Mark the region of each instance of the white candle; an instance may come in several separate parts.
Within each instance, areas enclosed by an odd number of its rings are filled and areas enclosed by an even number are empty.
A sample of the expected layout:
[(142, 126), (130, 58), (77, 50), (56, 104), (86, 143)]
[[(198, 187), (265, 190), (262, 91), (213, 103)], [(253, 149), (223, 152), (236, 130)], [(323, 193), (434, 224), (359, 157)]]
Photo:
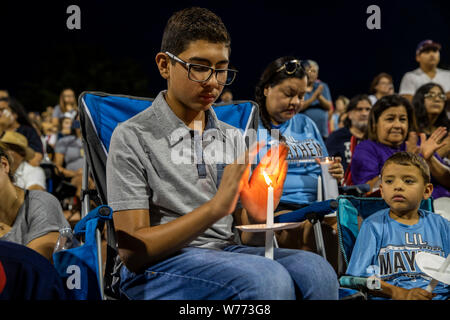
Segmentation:
[[(268, 190), (266, 216), (266, 228), (271, 228), (274, 224), (274, 219), (273, 215), (274, 211), (274, 203), (272, 182), (270, 178), (264, 170), (263, 174), (265, 181), (268, 186)], [(273, 260), (274, 248), (274, 240), (273, 242), (274, 235), (274, 231), (270, 229), (266, 230), (265, 241), (265, 257)]]
[(328, 170), (330, 165), (333, 161), (330, 158), (326, 157), (325, 159), (320, 162), (324, 189), (324, 199), (322, 200), (336, 199), (339, 195), (337, 182), (335, 178), (332, 177)]
[(267, 208), (267, 212), (266, 225), (270, 227), (274, 226), (273, 225), (274, 219), (273, 213), (274, 215), (274, 210), (273, 203), (274, 205), (273, 194), (273, 187), (270, 185), (268, 188)]
[(317, 201), (323, 201), (322, 184), (322, 180), (321, 175), (318, 176), (317, 185), (318, 183), (317, 188)]

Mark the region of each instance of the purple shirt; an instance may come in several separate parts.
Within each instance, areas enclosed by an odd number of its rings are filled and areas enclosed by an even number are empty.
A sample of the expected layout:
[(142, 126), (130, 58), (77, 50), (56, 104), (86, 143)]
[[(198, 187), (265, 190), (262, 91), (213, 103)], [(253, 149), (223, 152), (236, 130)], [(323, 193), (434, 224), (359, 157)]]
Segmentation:
[[(407, 146), (403, 142), (399, 147), (395, 148), (370, 140), (364, 140), (357, 145), (352, 158), (351, 169), (352, 180), (354, 184), (363, 184), (379, 175), (384, 164), (387, 159), (396, 152), (405, 151)], [(450, 197), (450, 193), (445, 187), (441, 185), (432, 177), (431, 181), (434, 187), (432, 195), (434, 199), (441, 197)], [(442, 163), (442, 159), (435, 153), (435, 157)]]

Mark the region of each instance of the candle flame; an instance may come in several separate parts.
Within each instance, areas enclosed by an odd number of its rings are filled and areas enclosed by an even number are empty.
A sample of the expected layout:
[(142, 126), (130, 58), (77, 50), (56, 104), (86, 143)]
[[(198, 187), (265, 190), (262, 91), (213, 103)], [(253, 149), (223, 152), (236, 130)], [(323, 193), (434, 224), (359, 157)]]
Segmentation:
[(265, 171), (263, 171), (263, 175), (266, 183), (269, 187), (270, 186), (272, 185), (272, 181), (271, 180)]

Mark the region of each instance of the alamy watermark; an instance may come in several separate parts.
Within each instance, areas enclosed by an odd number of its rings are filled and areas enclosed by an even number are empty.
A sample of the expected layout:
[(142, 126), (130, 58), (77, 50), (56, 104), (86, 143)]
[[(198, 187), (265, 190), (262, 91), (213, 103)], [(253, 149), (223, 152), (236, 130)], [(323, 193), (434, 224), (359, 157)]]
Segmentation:
[(67, 7), (66, 12), (66, 13), (71, 15), (66, 19), (66, 25), (69, 30), (75, 30), (73, 29), (80, 30), (81, 28), (81, 10), (79, 6), (77, 5), (71, 5)]
[(367, 8), (366, 13), (371, 15), (367, 18), (366, 24), (367, 28), (371, 30), (376, 29), (381, 29), (381, 10), (379, 6), (375, 5), (371, 5)]

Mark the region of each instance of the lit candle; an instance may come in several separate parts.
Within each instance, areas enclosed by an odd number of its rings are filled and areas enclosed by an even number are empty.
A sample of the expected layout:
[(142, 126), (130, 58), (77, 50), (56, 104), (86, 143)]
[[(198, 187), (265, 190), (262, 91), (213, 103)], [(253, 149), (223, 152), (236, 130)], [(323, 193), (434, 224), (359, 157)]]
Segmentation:
[(269, 228), (273, 226), (273, 219), (274, 221), (273, 214), (274, 209), (273, 206), (273, 189), (271, 180), (264, 170), (263, 173), (265, 179), (268, 186), (267, 208), (266, 213), (266, 224)]
[(273, 187), (269, 185), (268, 190), (267, 211), (267, 217), (266, 224), (269, 226), (273, 226), (274, 218), (273, 214), (274, 212), (273, 203)]
[(328, 170), (330, 165), (334, 161), (330, 158), (326, 156), (324, 160), (323, 158), (320, 163), (323, 182), (324, 194), (324, 199), (322, 200), (336, 199), (339, 195), (337, 182), (335, 178), (332, 177)]
[[(273, 227), (273, 214), (274, 210), (273, 205), (273, 191), (272, 182), (268, 175), (263, 170), (263, 175), (267, 185), (268, 185), (267, 207), (266, 214), (266, 228), (269, 228)], [(269, 229), (270, 230), (266, 230), (265, 239), (265, 257), (273, 260), (274, 250), (274, 240), (273, 242), (274, 235), (274, 231)]]
[(318, 177), (317, 184), (317, 201), (323, 201), (322, 183), (322, 178), (320, 174)]

